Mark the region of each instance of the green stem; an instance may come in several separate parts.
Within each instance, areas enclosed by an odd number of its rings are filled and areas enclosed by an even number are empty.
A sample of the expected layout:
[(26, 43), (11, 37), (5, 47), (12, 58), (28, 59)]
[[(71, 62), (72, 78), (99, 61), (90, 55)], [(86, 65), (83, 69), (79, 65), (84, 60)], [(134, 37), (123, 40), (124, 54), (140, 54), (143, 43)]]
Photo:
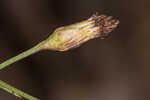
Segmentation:
[(6, 67), (11, 64), (16, 62), (22, 59), (35, 53), (41, 50), (42, 49), (44, 48), (42, 48), (44, 43), (46, 42), (44, 41), (42, 42), (41, 42), (37, 45), (30, 49), (26, 51), (25, 51), (22, 53), (16, 56), (11, 58), (4, 62), (0, 64), (0, 70)]
[(0, 88), (1, 88), (6, 91), (20, 98), (20, 99), (24, 99), (22, 98), (29, 100), (39, 100), (39, 99), (29, 95), (30, 94), (27, 94), (23, 92), (22, 91), (15, 88), (0, 80)]
[[(16, 62), (22, 59), (35, 53), (43, 49), (44, 49), (44, 45), (45, 41), (44, 41), (42, 42), (41, 42), (35, 46), (28, 50), (23, 52), (23, 53), (20, 54), (16, 56), (9, 59), (1, 64), (0, 65), (0, 70), (6, 67), (11, 64)], [(1, 88), (6, 91), (20, 98), (24, 98), (28, 100), (40, 100), (27, 94), (23, 92), (22, 91), (15, 88), (0, 80), (0, 88)]]

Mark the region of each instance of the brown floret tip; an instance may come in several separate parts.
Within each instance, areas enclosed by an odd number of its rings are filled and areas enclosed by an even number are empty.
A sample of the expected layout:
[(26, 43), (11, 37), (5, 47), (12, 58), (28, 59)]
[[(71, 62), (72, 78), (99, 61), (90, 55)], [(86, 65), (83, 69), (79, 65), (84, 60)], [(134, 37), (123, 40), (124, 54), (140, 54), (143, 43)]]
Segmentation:
[(95, 23), (95, 27), (99, 27), (100, 37), (102, 39), (103, 39), (109, 36), (111, 31), (113, 31), (113, 29), (114, 29), (118, 26), (119, 22), (119, 20), (115, 19), (114, 20), (112, 16), (101, 15), (97, 15), (99, 14), (97, 13), (93, 15), (92, 16), (89, 20), (93, 20)]

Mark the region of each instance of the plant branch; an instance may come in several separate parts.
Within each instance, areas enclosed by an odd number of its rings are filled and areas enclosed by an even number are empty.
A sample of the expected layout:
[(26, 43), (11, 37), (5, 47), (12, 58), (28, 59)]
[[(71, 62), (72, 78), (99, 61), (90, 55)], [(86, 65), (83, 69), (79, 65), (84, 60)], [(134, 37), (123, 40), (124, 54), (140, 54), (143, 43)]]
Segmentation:
[(29, 94), (22, 92), (22, 91), (15, 88), (0, 80), (0, 88), (18, 97), (21, 99), (24, 99), (22, 98), (29, 100), (39, 100), (39, 99), (29, 95)]
[(42, 50), (43, 45), (45, 41), (42, 42), (30, 49), (26, 51), (25, 51), (22, 53), (16, 56), (11, 58), (0, 64), (0, 70), (1, 70), (9, 65), (18, 61), (22, 59), (35, 53), (41, 50)]

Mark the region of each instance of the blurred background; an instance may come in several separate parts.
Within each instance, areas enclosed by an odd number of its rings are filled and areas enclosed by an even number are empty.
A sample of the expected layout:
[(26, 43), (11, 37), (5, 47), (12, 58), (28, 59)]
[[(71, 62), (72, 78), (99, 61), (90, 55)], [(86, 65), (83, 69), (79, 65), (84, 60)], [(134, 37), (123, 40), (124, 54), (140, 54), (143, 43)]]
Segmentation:
[[(48, 37), (53, 31), (57, 27), (74, 23), (88, 18), (95, 12), (99, 12), (99, 13), (113, 16), (119, 19), (120, 21), (119, 27), (112, 32), (112, 36), (105, 40), (96, 39), (92, 40), (78, 48), (65, 52), (43, 51), (26, 58), (16, 63), (1, 71), (0, 72), (0, 79), (42, 100), (150, 100), (150, 45), (149, 47), (150, 39), (150, 0), (1, 0), (0, 3), (0, 63), (30, 48)], [(19, 100), (18, 98), (0, 89), (0, 100)]]

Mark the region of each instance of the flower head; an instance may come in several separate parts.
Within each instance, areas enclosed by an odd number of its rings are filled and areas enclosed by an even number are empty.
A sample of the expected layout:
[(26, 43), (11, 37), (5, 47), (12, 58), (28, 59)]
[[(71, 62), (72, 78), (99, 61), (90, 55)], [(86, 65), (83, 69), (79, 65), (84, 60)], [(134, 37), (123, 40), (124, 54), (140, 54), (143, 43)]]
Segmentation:
[(88, 19), (84, 21), (70, 25), (61, 27), (56, 29), (53, 33), (48, 39), (46, 45), (45, 43), (45, 48), (48, 49), (52, 49), (58, 51), (65, 51), (79, 46), (85, 42), (91, 39), (99, 37), (102, 39), (103, 39), (108, 36), (113, 29), (116, 28), (119, 23), (119, 21), (114, 19), (113, 20), (111, 16), (99, 15), (95, 14)]

